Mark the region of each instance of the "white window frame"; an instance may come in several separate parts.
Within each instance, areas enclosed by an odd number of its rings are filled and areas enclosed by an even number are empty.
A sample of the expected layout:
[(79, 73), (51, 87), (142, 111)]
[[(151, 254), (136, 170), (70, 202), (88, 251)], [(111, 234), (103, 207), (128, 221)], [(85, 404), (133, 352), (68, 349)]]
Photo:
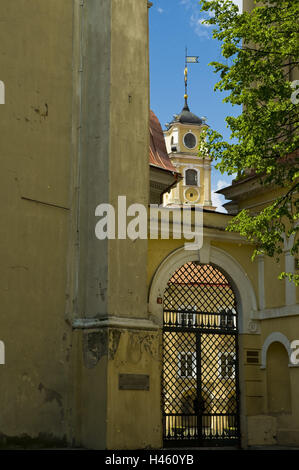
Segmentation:
[[(195, 150), (198, 145), (198, 139), (197, 137), (192, 130), (188, 130), (183, 136), (183, 143), (185, 148), (189, 150)], [(192, 134), (195, 138), (196, 144), (195, 142), (195, 146), (191, 148), (186, 146), (185, 141), (186, 134), (187, 136), (188, 134)]]
[[(187, 166), (183, 169), (183, 171), (184, 187), (191, 188), (199, 188), (200, 186), (200, 171), (197, 167), (193, 166), (191, 164)], [(188, 171), (189, 170), (195, 170), (197, 173), (197, 185), (193, 185), (191, 186), (186, 184), (186, 171)]]
[[(187, 168), (185, 171), (185, 186), (194, 187), (198, 187), (198, 171), (194, 168)], [(195, 184), (193, 184), (187, 183), (187, 173), (190, 172), (190, 171), (195, 173), (196, 175), (196, 180)]]
[[(183, 323), (182, 319), (182, 315), (187, 315), (185, 316), (192, 315), (192, 317), (191, 326), (195, 326), (196, 322), (196, 306), (192, 306), (192, 310), (189, 312), (187, 308), (186, 309), (184, 305), (180, 305), (180, 310), (186, 310), (183, 312), (177, 312), (178, 322), (179, 325), (182, 325)], [(189, 320), (183, 325), (188, 327), (189, 321)]]
[[(235, 378), (236, 374), (236, 354), (233, 352), (227, 351), (223, 351), (218, 353), (218, 362), (219, 366), (218, 373), (219, 378), (224, 380), (228, 379), (232, 379)], [(227, 359), (230, 355), (230, 357), (233, 357), (234, 364), (232, 367), (232, 374), (230, 375), (228, 375), (227, 370), (225, 374), (226, 375), (222, 375), (222, 362), (221, 360), (224, 355)], [(227, 362), (225, 367), (227, 368)]]
[(179, 142), (179, 137), (178, 128), (174, 128), (172, 132), (171, 137), (173, 140), (172, 145), (177, 145)]
[[(227, 315), (229, 311), (232, 311), (233, 315), (232, 318), (233, 322), (233, 326), (235, 329), (236, 325), (236, 312), (235, 308), (230, 308), (225, 306), (223, 307), (218, 306), (217, 309), (218, 309), (219, 317), (219, 325), (221, 328), (221, 321), (222, 317), (221, 312), (224, 311), (225, 311)], [(225, 325), (223, 325), (224, 328), (228, 326), (227, 325), (228, 318), (226, 314), (225, 319)]]
[[(196, 352), (189, 352), (183, 351), (185, 352), (179, 352), (178, 355), (178, 377), (183, 378), (196, 378), (197, 374), (196, 373), (196, 365), (197, 367), (196, 360)], [(181, 371), (182, 369), (182, 359), (184, 355), (185, 357), (185, 361), (187, 360), (187, 356), (192, 357), (191, 367), (192, 371), (191, 370), (191, 375), (182, 375)], [(185, 363), (185, 368), (188, 373), (188, 364)]]

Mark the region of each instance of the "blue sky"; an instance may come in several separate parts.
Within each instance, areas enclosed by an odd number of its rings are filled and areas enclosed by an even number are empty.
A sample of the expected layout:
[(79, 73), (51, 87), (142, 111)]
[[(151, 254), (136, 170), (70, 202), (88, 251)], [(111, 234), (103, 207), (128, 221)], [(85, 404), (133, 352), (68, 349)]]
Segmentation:
[[(214, 92), (214, 86), (219, 77), (213, 72), (213, 67), (207, 65), (212, 61), (221, 61), (221, 43), (212, 39), (211, 27), (201, 23), (206, 16), (200, 10), (197, 0), (153, 0), (153, 5), (149, 14), (150, 40), (150, 75), (151, 85), (150, 89), (151, 101), (151, 108), (160, 120), (162, 127), (173, 118), (173, 114), (179, 114), (184, 104), (184, 67), (185, 49), (187, 45), (189, 55), (199, 55), (199, 64), (189, 64), (188, 93), (189, 97), (188, 102), (191, 111), (199, 116), (205, 116), (209, 125), (223, 134), (225, 138), (229, 138), (229, 132), (226, 127), (225, 116), (230, 115), (237, 115), (241, 109), (222, 103), (225, 94), (218, 92)], [(231, 184), (231, 177), (220, 172), (213, 168), (212, 173), (212, 191)], [(214, 203), (219, 211), (224, 200), (221, 196), (213, 194)], [(241, 0), (234, 0), (240, 6)]]

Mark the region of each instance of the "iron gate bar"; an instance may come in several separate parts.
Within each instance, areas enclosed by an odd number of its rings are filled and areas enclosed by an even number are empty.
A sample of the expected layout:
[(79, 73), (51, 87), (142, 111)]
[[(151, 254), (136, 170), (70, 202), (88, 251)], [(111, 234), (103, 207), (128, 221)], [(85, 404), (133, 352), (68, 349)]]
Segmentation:
[[(236, 302), (233, 291), (225, 277), (218, 269), (210, 265), (197, 265), (193, 263), (187, 263), (172, 275), (164, 294), (163, 359), (162, 393), (164, 445), (234, 445), (239, 443), (240, 433), (239, 413), (238, 360), (238, 324)], [(204, 279), (214, 282), (190, 282), (191, 279), (199, 280)]]
[[(202, 397), (203, 396), (199, 395), (201, 388), (200, 384), (201, 370), (201, 338), (200, 334), (196, 334), (196, 342), (197, 358), (196, 363), (197, 369), (197, 373), (196, 377), (197, 381), (197, 393), (196, 400), (201, 402), (202, 401)], [(200, 413), (200, 409), (198, 409), (197, 414), (197, 428), (198, 436), (199, 440), (201, 435), (202, 437), (202, 416)], [(194, 405), (194, 410), (196, 413), (195, 403)]]
[[(198, 331), (199, 329), (201, 333), (208, 333), (220, 335), (227, 335), (228, 333), (228, 331), (223, 329), (221, 330), (217, 330), (209, 328), (198, 328)], [(190, 329), (190, 327), (181, 327), (179, 330), (181, 332), (190, 332), (194, 333), (196, 332), (195, 328)], [(166, 327), (167, 329), (167, 331), (174, 332), (178, 332), (178, 328), (179, 327)], [(231, 332), (230, 330), (229, 335), (236, 336), (239, 334), (236, 332)]]

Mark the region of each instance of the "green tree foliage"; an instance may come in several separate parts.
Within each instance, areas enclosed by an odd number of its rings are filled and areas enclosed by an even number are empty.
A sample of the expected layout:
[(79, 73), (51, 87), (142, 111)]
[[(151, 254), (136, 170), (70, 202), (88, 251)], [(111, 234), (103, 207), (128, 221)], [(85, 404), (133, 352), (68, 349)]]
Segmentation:
[[(229, 225), (228, 230), (237, 231), (255, 244), (256, 248), (253, 257), (258, 253), (264, 253), (270, 256), (280, 256), (285, 233), (288, 240), (293, 240), (291, 252), (296, 254), (299, 244), (298, 236), (299, 228), (298, 194), (299, 180), (298, 149), (299, 135), (298, 94), (292, 87), (292, 73), (299, 65), (299, 39), (298, 41), (299, 2), (292, 0), (261, 0), (252, 11), (240, 14), (238, 8), (229, 0), (200, 0), (201, 8), (212, 16), (204, 22), (214, 25), (213, 37), (221, 41), (224, 61), (210, 63), (221, 76), (214, 89), (227, 92), (224, 102), (242, 106), (243, 112), (237, 117), (226, 117), (227, 124), (231, 131), (231, 140), (227, 143), (218, 132), (209, 128), (207, 132), (207, 149), (211, 157), (218, 161), (217, 166), (222, 172), (237, 173), (241, 179), (245, 169), (252, 169), (259, 177), (263, 185), (277, 185), (284, 188), (284, 195), (253, 217), (247, 210), (241, 211)], [(299, 284), (299, 276), (286, 273), (280, 274)]]

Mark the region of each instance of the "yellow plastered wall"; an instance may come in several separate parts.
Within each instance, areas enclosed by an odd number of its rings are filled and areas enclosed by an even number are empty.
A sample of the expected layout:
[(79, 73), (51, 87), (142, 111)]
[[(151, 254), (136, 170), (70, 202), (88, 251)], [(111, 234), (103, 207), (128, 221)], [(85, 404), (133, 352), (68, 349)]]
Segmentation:
[[(240, 381), (242, 405), (242, 416), (250, 421), (243, 421), (242, 431), (247, 436), (245, 441), (252, 445), (275, 444), (286, 444), (297, 445), (299, 441), (298, 421), (299, 417), (299, 407), (295, 399), (299, 385), (299, 367), (288, 367), (292, 404), (291, 413), (284, 413), (279, 416), (268, 411), (267, 403), (268, 398), (267, 372), (261, 368), (262, 349), (264, 342), (272, 332), (282, 332), (290, 342), (297, 339), (299, 328), (299, 319), (295, 316), (265, 319), (259, 322), (260, 334), (239, 334), (240, 364)], [(258, 261), (251, 261), (253, 247), (245, 243), (227, 242), (213, 240), (212, 244), (229, 253), (244, 269), (253, 287), (258, 301), (259, 288), (258, 283)], [(276, 264), (274, 259), (265, 258), (265, 284), (266, 308), (280, 307), (285, 305), (285, 282), (277, 278), (280, 270), (284, 268), (283, 264)], [(183, 245), (183, 240), (150, 240), (148, 256), (148, 279), (149, 285), (159, 264), (173, 251)], [(258, 364), (249, 364), (246, 359), (247, 351), (258, 351), (259, 359)]]
[(11, 438), (25, 435), (43, 440), (45, 446), (53, 440), (63, 441), (70, 436), (71, 409), (69, 399), (71, 391), (70, 366), (71, 331), (64, 318), (67, 287), (67, 253), (69, 230), (72, 143), (71, 141), (73, 29), (73, 1), (16, 0), (12, 2), (0, 2), (1, 25), (0, 32), (1, 54), (0, 60), (1, 78), (6, 86), (6, 104), (0, 106), (1, 135), (0, 142), (1, 168), (1, 243), (0, 247), (1, 265), (1, 297), (0, 320), (1, 339), (6, 345), (6, 364), (0, 368), (0, 400), (2, 404), (0, 434)]
[[(161, 331), (111, 330), (109, 335), (108, 396), (108, 412), (107, 447), (113, 449), (160, 448), (162, 444), (162, 427), (160, 398), (161, 394)], [(123, 390), (119, 388), (119, 374), (144, 374), (149, 376), (149, 390)]]

